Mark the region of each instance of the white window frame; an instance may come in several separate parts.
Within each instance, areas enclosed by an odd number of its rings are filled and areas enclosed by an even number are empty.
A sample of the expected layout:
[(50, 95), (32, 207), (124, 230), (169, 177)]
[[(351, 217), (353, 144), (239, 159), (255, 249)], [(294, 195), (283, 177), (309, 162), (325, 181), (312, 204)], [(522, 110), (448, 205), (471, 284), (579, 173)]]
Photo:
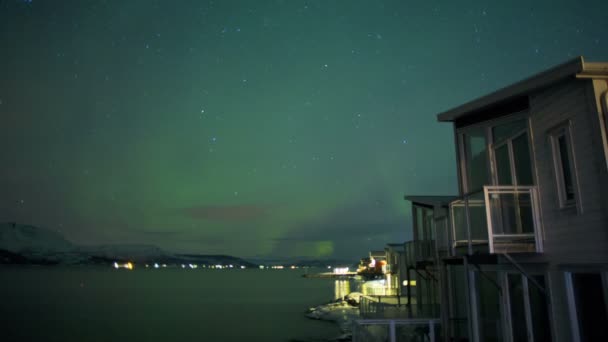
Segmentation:
[[(532, 312), (530, 298), (530, 287), (535, 285), (530, 283), (527, 277), (522, 273), (515, 271), (500, 272), (499, 281), (501, 285), (503, 297), (502, 296), (503, 334), (504, 341), (513, 342), (512, 329), (511, 303), (510, 300), (511, 295), (509, 291), (508, 276), (510, 274), (514, 274), (521, 277), (523, 293), (526, 326), (528, 339), (534, 340)], [(531, 272), (531, 276), (539, 275), (543, 276), (546, 295), (546, 307), (548, 315), (549, 328), (552, 340), (556, 340), (553, 318), (550, 286), (549, 282), (550, 278), (548, 272)]]
[[(571, 122), (567, 121), (566, 123), (563, 123), (554, 128), (548, 133), (553, 162), (553, 168), (555, 177), (558, 201), (559, 208), (561, 209), (576, 208), (580, 214), (582, 211), (582, 207), (581, 203), (577, 169), (576, 166), (571, 128)], [(570, 200), (567, 199), (565, 181), (562, 167), (563, 165), (561, 153), (559, 149), (558, 140), (562, 135), (565, 139), (569, 162), (568, 167), (570, 170), (574, 198)]]

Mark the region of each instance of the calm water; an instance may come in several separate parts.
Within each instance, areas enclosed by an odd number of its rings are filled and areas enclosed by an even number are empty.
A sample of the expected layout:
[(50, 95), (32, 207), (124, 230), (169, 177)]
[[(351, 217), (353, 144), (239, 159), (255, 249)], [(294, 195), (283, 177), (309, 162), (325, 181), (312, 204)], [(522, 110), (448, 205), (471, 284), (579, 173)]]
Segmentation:
[(88, 268), (30, 267), (26, 268), (2, 267), (0, 271), (0, 340), (5, 341), (283, 341), (333, 337), (339, 334), (338, 327), (331, 323), (307, 319), (304, 315), (306, 309), (326, 302), (334, 297), (335, 291), (345, 291), (334, 280), (302, 278), (303, 270), (226, 270), (138, 269), (131, 271), (106, 268)]

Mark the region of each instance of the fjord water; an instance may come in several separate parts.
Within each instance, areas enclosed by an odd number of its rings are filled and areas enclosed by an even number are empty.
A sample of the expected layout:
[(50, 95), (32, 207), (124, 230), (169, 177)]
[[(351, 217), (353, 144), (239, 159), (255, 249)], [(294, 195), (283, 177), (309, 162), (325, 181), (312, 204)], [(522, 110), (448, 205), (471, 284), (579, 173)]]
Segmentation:
[(263, 270), (155, 269), (115, 270), (109, 267), (0, 267), (0, 290), (2, 301), (0, 307), (0, 340), (5, 341), (270, 341), (309, 340), (337, 336), (340, 330), (334, 324), (307, 319), (304, 315), (305, 309), (330, 301), (334, 296), (334, 280), (302, 278), (303, 270)]

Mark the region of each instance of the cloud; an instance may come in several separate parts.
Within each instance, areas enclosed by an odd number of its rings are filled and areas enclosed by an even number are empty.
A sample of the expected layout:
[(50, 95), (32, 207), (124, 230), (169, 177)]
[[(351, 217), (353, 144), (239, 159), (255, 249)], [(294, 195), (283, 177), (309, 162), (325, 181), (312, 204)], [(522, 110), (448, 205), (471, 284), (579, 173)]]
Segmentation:
[(188, 217), (196, 219), (230, 222), (237, 222), (257, 220), (267, 217), (268, 213), (268, 208), (263, 206), (255, 205), (203, 205), (183, 209), (183, 213)]

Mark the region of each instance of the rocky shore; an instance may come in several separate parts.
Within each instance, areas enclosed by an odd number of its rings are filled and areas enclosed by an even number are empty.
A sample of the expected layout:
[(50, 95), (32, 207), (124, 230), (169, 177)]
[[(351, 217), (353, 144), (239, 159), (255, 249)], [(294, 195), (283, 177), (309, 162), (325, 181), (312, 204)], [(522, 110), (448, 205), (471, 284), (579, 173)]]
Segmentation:
[[(321, 305), (309, 309), (306, 315), (308, 318), (333, 322), (339, 326), (342, 332), (342, 335), (317, 342), (333, 341), (352, 341), (352, 328), (354, 321), (359, 318), (359, 302), (362, 294), (358, 292), (352, 292), (346, 296), (326, 304)], [(315, 342), (317, 341), (306, 341), (309, 342)]]

